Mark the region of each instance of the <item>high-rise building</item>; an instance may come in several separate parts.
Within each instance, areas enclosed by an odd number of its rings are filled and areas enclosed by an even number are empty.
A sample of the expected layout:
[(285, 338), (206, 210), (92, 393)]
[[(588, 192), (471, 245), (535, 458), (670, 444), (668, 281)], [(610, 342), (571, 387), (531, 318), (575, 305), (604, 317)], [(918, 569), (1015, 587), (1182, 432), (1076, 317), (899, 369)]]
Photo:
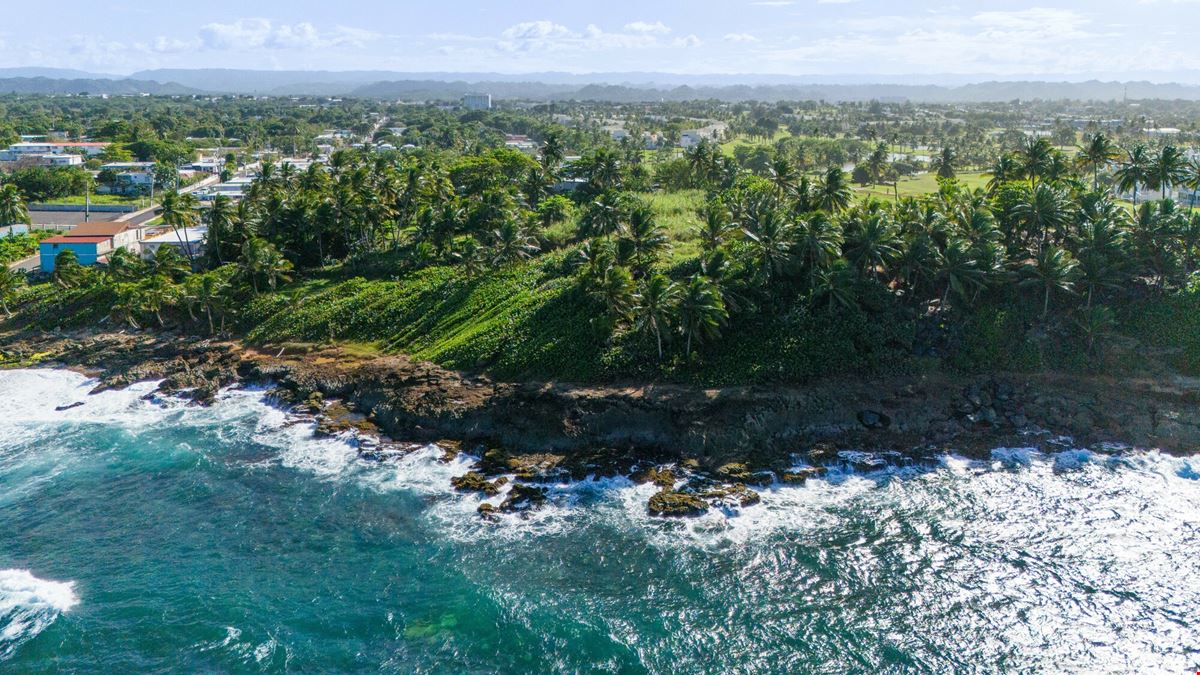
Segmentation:
[(491, 94), (468, 94), (463, 97), (463, 103), (466, 108), (470, 110), (490, 110), (492, 106)]

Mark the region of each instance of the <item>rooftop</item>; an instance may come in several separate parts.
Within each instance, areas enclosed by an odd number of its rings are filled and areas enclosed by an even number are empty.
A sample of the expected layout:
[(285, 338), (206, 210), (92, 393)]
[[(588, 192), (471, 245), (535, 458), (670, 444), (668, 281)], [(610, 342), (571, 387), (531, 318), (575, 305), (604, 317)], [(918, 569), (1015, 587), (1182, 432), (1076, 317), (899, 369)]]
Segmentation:
[(69, 244), (92, 243), (101, 243), (112, 239), (108, 236), (74, 236), (58, 235), (43, 240), (39, 243), (44, 244)]
[(90, 222), (80, 224), (62, 236), (74, 238), (75, 237), (83, 237), (98, 236), (111, 237), (126, 230), (129, 225), (124, 222)]

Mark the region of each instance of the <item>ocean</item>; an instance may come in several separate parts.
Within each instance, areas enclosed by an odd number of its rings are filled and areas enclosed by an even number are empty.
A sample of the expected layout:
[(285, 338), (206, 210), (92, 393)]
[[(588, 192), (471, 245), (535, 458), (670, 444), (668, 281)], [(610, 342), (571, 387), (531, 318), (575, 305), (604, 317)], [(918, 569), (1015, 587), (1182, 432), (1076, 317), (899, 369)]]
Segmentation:
[(351, 440), (313, 438), (313, 423), (272, 405), (263, 389), (229, 389), (208, 409), (153, 395), (153, 382), (88, 397), (94, 382), (67, 370), (0, 371), (0, 672), (593, 672), (722, 673), (1019, 671), (1194, 672), (1200, 669), (1200, 460), (1114, 447), (1089, 452), (1061, 439), (1058, 453), (1002, 447), (987, 461), (965, 460), (948, 447), (938, 463), (857, 472), (840, 465), (802, 486), (764, 487), (762, 504), (686, 520), (653, 519), (645, 510), (654, 488), (616, 478), (552, 485), (549, 505), (531, 514), (484, 521), (475, 514), (481, 497), (453, 492), (448, 481), (469, 469), (469, 456), (444, 465), (432, 445), (390, 464), (360, 460)]

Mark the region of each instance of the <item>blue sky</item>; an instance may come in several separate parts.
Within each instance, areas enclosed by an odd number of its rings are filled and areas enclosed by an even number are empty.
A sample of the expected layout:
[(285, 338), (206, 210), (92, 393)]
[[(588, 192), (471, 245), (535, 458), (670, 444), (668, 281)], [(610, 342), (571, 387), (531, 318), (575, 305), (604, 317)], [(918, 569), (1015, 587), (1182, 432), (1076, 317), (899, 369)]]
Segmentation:
[(1181, 71), (1200, 71), (1200, 0), (1045, 0), (1031, 4), (1013, 0), (953, 4), (923, 0), (702, 0), (657, 2), (610, 0), (603, 2), (480, 0), (393, 1), (228, 0), (170, 3), (123, 0), (56, 0), (51, 3), (12, 0), (0, 25), (0, 66), (52, 66), (118, 73), (158, 67), (223, 67), (281, 69), (528, 72), (549, 70), (575, 72), (654, 71), (682, 73), (761, 73), (803, 75), (991, 74), (1001, 76), (1038, 75), (1131, 75), (1167, 80)]

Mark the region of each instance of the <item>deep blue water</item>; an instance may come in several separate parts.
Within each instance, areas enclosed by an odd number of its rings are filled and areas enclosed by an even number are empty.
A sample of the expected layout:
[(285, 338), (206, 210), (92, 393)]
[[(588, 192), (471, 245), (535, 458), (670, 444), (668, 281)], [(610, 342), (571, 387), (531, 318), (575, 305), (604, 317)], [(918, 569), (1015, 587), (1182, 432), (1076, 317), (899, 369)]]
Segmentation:
[[(469, 463), (439, 464), (431, 447), (390, 466), (361, 462), (347, 441), (312, 439), (312, 427), (266, 404), (260, 391), (229, 391), (209, 410), (141, 398), (153, 385), (88, 397), (85, 378), (63, 371), (0, 372), (0, 671), (712, 672), (985, 671), (1195, 672), (1200, 661), (1200, 460), (1130, 452), (1108, 455), (1066, 450), (1053, 456), (1005, 449), (983, 464), (947, 457), (940, 467), (832, 475), (802, 487), (765, 490), (762, 505), (691, 521), (654, 521), (643, 510), (652, 488), (615, 480), (556, 486), (552, 505), (530, 518), (483, 523), (474, 514), (479, 498), (450, 492), (448, 481)], [(54, 407), (82, 400), (87, 404), (57, 413)]]

